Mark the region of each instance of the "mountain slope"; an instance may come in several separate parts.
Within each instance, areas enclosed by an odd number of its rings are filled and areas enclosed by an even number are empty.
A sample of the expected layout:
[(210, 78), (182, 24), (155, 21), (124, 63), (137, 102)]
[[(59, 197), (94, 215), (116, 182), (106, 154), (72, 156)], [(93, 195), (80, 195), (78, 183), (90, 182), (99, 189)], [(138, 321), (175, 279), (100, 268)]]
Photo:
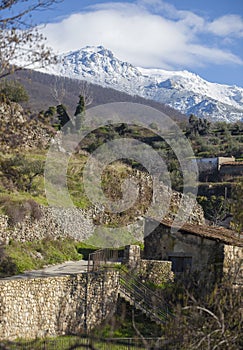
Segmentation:
[[(75, 111), (78, 100), (78, 96), (83, 85), (82, 81), (75, 79), (71, 79), (63, 77), (57, 77), (53, 75), (25, 69), (27, 70), (16, 71), (13, 75), (9, 76), (9, 79), (16, 79), (24, 85), (30, 97), (29, 102), (23, 106), (31, 111), (33, 114), (42, 110), (46, 110), (50, 106), (56, 105), (61, 103), (65, 105), (72, 116)], [(137, 96), (132, 96), (126, 93), (110, 88), (105, 88), (99, 85), (89, 83), (87, 87), (92, 98), (92, 104), (87, 108), (102, 104), (116, 102), (127, 102), (144, 104), (160, 111), (164, 113), (174, 120), (183, 121), (187, 119), (185, 115), (174, 109), (164, 104)], [(53, 92), (56, 88), (58, 96), (58, 89), (61, 95), (56, 97)]]
[(51, 67), (45, 68), (44, 72), (55, 75), (84, 80), (106, 87), (110, 87), (127, 93), (133, 95), (137, 95), (154, 100), (158, 102), (164, 103), (188, 115), (192, 113), (198, 116), (212, 120), (219, 120), (231, 122), (243, 119), (243, 88), (212, 83), (202, 79), (198, 75), (185, 71), (168, 71), (157, 69), (148, 69), (138, 68), (128, 63), (117, 59), (112, 52), (101, 46), (93, 47), (88, 46), (80, 50), (60, 56), (60, 63)]

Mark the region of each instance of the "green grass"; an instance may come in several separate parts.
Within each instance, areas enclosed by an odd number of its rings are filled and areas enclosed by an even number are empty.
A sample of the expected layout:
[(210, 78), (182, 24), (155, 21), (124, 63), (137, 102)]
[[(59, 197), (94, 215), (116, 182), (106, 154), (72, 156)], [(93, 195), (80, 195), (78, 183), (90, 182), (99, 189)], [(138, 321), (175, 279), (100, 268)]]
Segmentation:
[(43, 268), (44, 266), (49, 265), (56, 264), (71, 260), (76, 261), (82, 259), (83, 255), (78, 252), (77, 246), (77, 242), (74, 240), (69, 238), (56, 240), (51, 240), (50, 238), (46, 238), (39, 241), (28, 242), (24, 242), (10, 241), (9, 245), (5, 246), (4, 253), (5, 257), (0, 260), (0, 277), (5, 277), (11, 275), (22, 273), (25, 271)]
[[(6, 349), (12, 350), (38, 350), (43, 349), (54, 350), (58, 349), (59, 350), (67, 350), (71, 348), (80, 349), (92, 348), (88, 346), (92, 345), (95, 349), (100, 350), (127, 350), (129, 346), (121, 343), (126, 341), (126, 340), (118, 342), (119, 341), (113, 340), (110, 342), (103, 340), (98, 340), (90, 338), (74, 336), (61, 336), (57, 337), (43, 339), (27, 340), (19, 339), (15, 341), (9, 342), (2, 341), (1, 344), (6, 346)], [(136, 346), (132, 346), (128, 349), (145, 349), (145, 347), (141, 345)]]
[(99, 247), (104, 248), (108, 247), (113, 248), (123, 247), (126, 245), (130, 244), (134, 244), (135, 239), (131, 232), (128, 231), (122, 227), (113, 228), (113, 230), (109, 230), (112, 229), (111, 227), (101, 226), (97, 226), (94, 231), (94, 234), (86, 240), (87, 244), (99, 246)]
[(90, 254), (101, 248), (95, 247), (97, 246), (92, 245), (82, 242), (78, 242), (76, 246), (78, 253), (82, 255), (84, 260), (88, 260)]

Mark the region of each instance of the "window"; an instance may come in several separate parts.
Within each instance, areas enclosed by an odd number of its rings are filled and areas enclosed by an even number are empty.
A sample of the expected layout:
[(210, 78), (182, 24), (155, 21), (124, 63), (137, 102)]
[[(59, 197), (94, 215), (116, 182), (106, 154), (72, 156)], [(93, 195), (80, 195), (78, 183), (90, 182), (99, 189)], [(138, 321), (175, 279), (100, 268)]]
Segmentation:
[(175, 272), (188, 272), (191, 270), (192, 258), (191, 256), (169, 256), (169, 259), (172, 263), (172, 271)]

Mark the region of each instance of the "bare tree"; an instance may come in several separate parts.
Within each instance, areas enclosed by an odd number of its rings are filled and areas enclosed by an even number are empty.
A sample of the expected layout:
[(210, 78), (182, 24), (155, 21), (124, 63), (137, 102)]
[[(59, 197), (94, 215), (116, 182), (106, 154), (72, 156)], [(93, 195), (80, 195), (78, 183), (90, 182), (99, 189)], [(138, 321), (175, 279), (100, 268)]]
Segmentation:
[[(19, 70), (25, 68), (34, 63), (37, 63), (41, 66), (55, 61), (55, 56), (51, 54), (51, 49), (45, 46), (45, 37), (41, 34), (39, 30), (32, 21), (31, 16), (34, 11), (45, 10), (55, 3), (59, 3), (63, 0), (0, 0), (0, 78), (5, 77), (15, 70)], [(17, 59), (20, 61), (27, 62), (21, 67), (17, 67), (14, 63)]]
[(85, 108), (92, 104), (93, 100), (93, 96), (92, 91), (90, 87), (90, 84), (86, 81), (82, 80), (79, 84), (79, 95), (83, 96)]
[(242, 315), (242, 290), (239, 285), (238, 288), (233, 287), (231, 275), (227, 276), (220, 283), (215, 285), (212, 290), (205, 293), (202, 286), (201, 291), (190, 290), (186, 287), (177, 291), (181, 294), (181, 290), (183, 290), (184, 298), (180, 300), (177, 305), (174, 305), (174, 316), (165, 326), (164, 332), (167, 338), (171, 343), (171, 348), (169, 345), (167, 350), (171, 349), (175, 350), (184, 349), (193, 350), (197, 349), (220, 350), (237, 350), (241, 348), (243, 344), (242, 339), (243, 313)]
[(60, 77), (56, 76), (55, 77), (54, 82), (50, 88), (50, 92), (53, 98), (58, 105), (59, 105), (63, 104), (63, 100), (65, 96), (66, 92), (64, 85), (64, 79)]

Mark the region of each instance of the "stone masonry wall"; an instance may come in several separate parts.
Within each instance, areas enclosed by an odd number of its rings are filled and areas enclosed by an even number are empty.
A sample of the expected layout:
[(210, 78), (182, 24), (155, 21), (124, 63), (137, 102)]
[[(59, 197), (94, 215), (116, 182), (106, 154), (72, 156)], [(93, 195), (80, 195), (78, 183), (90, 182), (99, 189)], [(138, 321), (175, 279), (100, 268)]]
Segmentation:
[(173, 272), (172, 271), (172, 263), (169, 261), (147, 260), (143, 260), (143, 258), (140, 262), (139, 267), (139, 274), (141, 278), (154, 284), (159, 285), (169, 282), (173, 282), (174, 276)]
[(0, 280), (0, 339), (7, 339), (24, 338), (29, 339), (37, 337), (54, 336), (65, 334), (79, 334), (91, 329), (102, 322), (114, 309), (118, 297), (119, 281), (118, 272), (112, 271), (106, 271), (95, 274), (95, 273), (82, 274), (71, 276), (50, 277), (44, 278)]
[(164, 260), (169, 260), (171, 256), (187, 256), (192, 258), (191, 272), (196, 272), (200, 271), (200, 275), (203, 276), (203, 274), (208, 275), (209, 271), (211, 272), (212, 266), (218, 266), (217, 271), (214, 273), (218, 275), (220, 273), (218, 270), (222, 269), (223, 260), (224, 244), (215, 240), (210, 239), (179, 231), (171, 234), (170, 228), (161, 224), (149, 235), (145, 239), (144, 257), (147, 259)]
[[(27, 217), (23, 221), (18, 223), (14, 226), (9, 225), (8, 215), (0, 215), (0, 243), (8, 244), (9, 240), (23, 241), (21, 242), (28, 241), (40, 240), (48, 236), (57, 239), (60, 237), (72, 237), (78, 241), (83, 241), (92, 236), (94, 232), (95, 228), (94, 220), (99, 216), (102, 215), (103, 208), (98, 208), (96, 207), (86, 210), (74, 208), (54, 208), (41, 206), (41, 218), (37, 220)], [(131, 231), (135, 239), (133, 240), (143, 240), (143, 235), (144, 227), (140, 219), (140, 221), (131, 226), (127, 226), (128, 231)]]
[(11, 240), (24, 241), (30, 241), (39, 240), (49, 236), (55, 239), (69, 236), (74, 238), (79, 241), (84, 240), (93, 234), (94, 227), (91, 213), (76, 209), (41, 207), (41, 218), (38, 220), (34, 220), (28, 217), (23, 221), (11, 227), (8, 223), (8, 217), (5, 215), (0, 215), (0, 242), (7, 243)]
[(174, 279), (174, 275), (172, 271), (172, 265), (171, 261), (147, 260), (141, 259), (141, 254), (140, 247), (136, 245), (130, 245), (125, 247), (124, 254), (124, 262), (130, 269), (134, 269), (135, 273), (139, 275), (139, 277), (146, 281), (148, 281), (154, 284), (159, 285), (168, 282), (172, 282)]
[(140, 263), (141, 255), (140, 246), (136, 245), (126, 245), (124, 251), (124, 261), (123, 261), (128, 267), (132, 269), (138, 267), (136, 266)]
[(233, 278), (233, 282), (234, 284), (243, 286), (243, 247), (239, 247), (228, 245), (224, 247), (224, 272), (226, 277), (231, 277)]

